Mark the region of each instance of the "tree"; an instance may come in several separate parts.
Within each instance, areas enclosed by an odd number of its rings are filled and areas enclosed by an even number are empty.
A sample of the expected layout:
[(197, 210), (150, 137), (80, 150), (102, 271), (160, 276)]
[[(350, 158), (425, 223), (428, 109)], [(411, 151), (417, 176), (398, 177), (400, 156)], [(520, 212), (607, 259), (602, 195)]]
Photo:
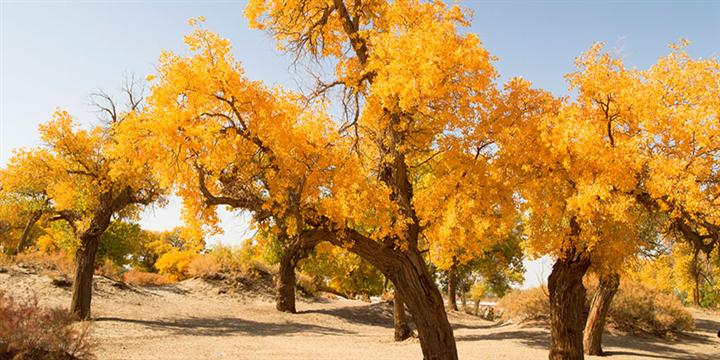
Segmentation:
[[(719, 88), (717, 80), (720, 69), (717, 60), (693, 60), (683, 51), (688, 42), (671, 45), (673, 52), (646, 71), (626, 71), (620, 62), (609, 55), (597, 52), (585, 62), (585, 74), (574, 78), (579, 81), (584, 97), (593, 98), (608, 119), (608, 137), (613, 140), (612, 126), (630, 119), (637, 129), (630, 134), (638, 146), (633, 156), (640, 166), (635, 168), (636, 187), (629, 192), (644, 209), (659, 218), (667, 219), (664, 227), (678, 238), (683, 238), (695, 250), (693, 258), (697, 259), (699, 252), (710, 254), (720, 239), (717, 223), (718, 175), (719, 134), (717, 125)], [(617, 285), (616, 270), (605, 271), (601, 277), (601, 287), (591, 309), (608, 309)], [(600, 345), (604, 315), (589, 317), (585, 334), (586, 352), (599, 356), (602, 352)], [(600, 74), (607, 80), (604, 87), (591, 77), (591, 73)], [(634, 93), (627, 95), (628, 86), (635, 88)], [(642, 239), (648, 244), (653, 239)], [(616, 193), (622, 190), (612, 188)]]
[(76, 263), (70, 311), (83, 319), (89, 318), (95, 258), (101, 237), (110, 225), (113, 218), (131, 218), (137, 215), (141, 207), (157, 200), (162, 192), (143, 164), (135, 161), (140, 150), (132, 143), (122, 143), (119, 126), (129, 117), (137, 116), (138, 106), (131, 98), (131, 109), (126, 113), (121, 114), (114, 112), (115, 106), (105, 108), (111, 114), (109, 123), (103, 126), (96, 126), (88, 130), (80, 129), (68, 113), (60, 110), (55, 112), (51, 121), (40, 126), (40, 132), (44, 145), (36, 149), (16, 153), (3, 173), (3, 192), (7, 194), (23, 194), (27, 186), (26, 179), (30, 174), (41, 182), (40, 191), (46, 198), (48, 206), (46, 210), (53, 221), (65, 221), (71, 226), (75, 235), (79, 240), (79, 247), (75, 255)]
[[(153, 113), (146, 121), (158, 135), (152, 154), (163, 154), (166, 163), (160, 166), (178, 186), (187, 203), (205, 214), (202, 220), (214, 220), (204, 203), (229, 205), (254, 212), (256, 220), (286, 225), (291, 239), (324, 239), (345, 247), (373, 264), (393, 281), (417, 323), (422, 349), (427, 358), (456, 358), (455, 345), (439, 292), (430, 277), (419, 246), (421, 222), (414, 207), (414, 167), (432, 156), (434, 144), (463, 119), (472, 118), (478, 105), (485, 101), (483, 94), (491, 90), (491, 79), (495, 76), (488, 55), (474, 35), (460, 34), (456, 27), (466, 23), (459, 7), (409, 2), (359, 4), (348, 9), (344, 3), (281, 4), (253, 2), (247, 9), (254, 25), (267, 9), (267, 28), (277, 34), (294, 34), (278, 40), (298, 45), (298, 53), (334, 56), (339, 62), (336, 85), (354, 98), (347, 110), (358, 120), (340, 128), (324, 114), (322, 98), (315, 98), (313, 111), (304, 111), (292, 93), (266, 90), (261, 84), (245, 79), (238, 64), (229, 55), (227, 42), (201, 29), (186, 39), (195, 55), (185, 58), (166, 53), (161, 60), (159, 83), (154, 87), (149, 106)], [(306, 5), (328, 15), (328, 26), (304, 27), (323, 18), (310, 19), (303, 17), (314, 12), (297, 10)], [(378, 28), (359, 35), (359, 23), (376, 24)], [(420, 92), (408, 91), (407, 83), (418, 83)], [(343, 56), (340, 49), (346, 45), (352, 51)], [(331, 87), (321, 86), (316, 94), (323, 94)], [(399, 67), (412, 72), (391, 71)]]
[[(556, 258), (548, 284), (551, 309), (551, 359), (582, 359), (585, 291), (581, 281), (592, 263), (617, 268), (629, 257), (637, 253), (641, 244), (637, 235), (640, 209), (633, 193), (637, 186), (636, 174), (642, 170), (637, 154), (641, 138), (636, 135), (639, 130), (638, 118), (625, 100), (631, 99), (637, 82), (618, 60), (599, 55), (600, 47), (596, 46), (577, 60), (578, 71), (567, 76), (572, 88), (579, 92), (574, 102), (554, 100), (548, 93), (530, 89), (528, 82), (516, 79), (507, 84), (502, 111), (511, 125), (498, 141), (508, 173), (516, 179), (528, 216), (525, 222), (531, 255), (549, 254)], [(612, 96), (606, 97), (597, 94), (612, 88)], [(618, 72), (615, 76), (609, 77), (608, 72)]]
[[(403, 297), (417, 325), (425, 358), (457, 358), (451, 329), (443, 309), (442, 298), (430, 279), (419, 248), (422, 218), (418, 214), (414, 181), (418, 166), (429, 159), (439, 150), (435, 144), (444, 143), (441, 138), (462, 122), (476, 119), (476, 110), (487, 101), (485, 94), (493, 90), (491, 84), (495, 74), (489, 55), (480, 45), (476, 35), (459, 33), (458, 27), (469, 24), (461, 9), (438, 3), (430, 4), (413, 1), (348, 3), (340, 0), (334, 2), (312, 1), (252, 1), (246, 11), (252, 26), (264, 28), (274, 34), (281, 47), (295, 51), (299, 55), (335, 59), (338, 63), (334, 79), (322, 82), (313, 94), (320, 96), (335, 87), (340, 88), (347, 101), (346, 113), (351, 114), (342, 128), (355, 138), (355, 148), (363, 159), (373, 164), (374, 175), (389, 191), (392, 204), (398, 207), (398, 213), (392, 216), (390, 226), (404, 226), (393, 236), (378, 238), (387, 250), (387, 264), (379, 264), (381, 268), (394, 262), (401, 271), (385, 272)], [(356, 237), (353, 249), (361, 248)], [(365, 255), (378, 257), (378, 251)]]

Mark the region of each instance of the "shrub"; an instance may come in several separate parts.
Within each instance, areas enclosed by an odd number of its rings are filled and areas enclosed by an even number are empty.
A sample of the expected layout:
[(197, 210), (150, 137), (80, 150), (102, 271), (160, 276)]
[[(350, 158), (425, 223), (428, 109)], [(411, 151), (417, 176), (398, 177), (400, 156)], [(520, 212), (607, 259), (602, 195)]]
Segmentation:
[(220, 266), (220, 271), (229, 272), (248, 272), (252, 267), (250, 264), (252, 261), (252, 254), (242, 248), (226, 246), (227, 245), (218, 244), (211, 249), (208, 255), (212, 257)]
[(71, 256), (63, 252), (58, 252), (32, 251), (15, 255), (15, 263), (22, 263), (47, 272), (54, 273), (58, 273), (64, 275), (69, 275), (74, 273), (74, 263)]
[(634, 281), (623, 281), (610, 309), (609, 316), (609, 322), (619, 330), (631, 332), (643, 332), (663, 336), (684, 331), (692, 330), (694, 326), (693, 318), (676, 297)]
[(120, 273), (121, 273), (121, 269), (116, 263), (109, 259), (105, 258), (102, 263), (102, 264), (96, 271), (97, 274), (113, 279), (117, 280), (121, 278)]
[(88, 341), (89, 323), (74, 323), (74, 318), (69, 312), (59, 309), (47, 309), (39, 307), (36, 299), (21, 302), (7, 296), (0, 292), (0, 343), (0, 359), (36, 359), (45, 360), (86, 359), (91, 358), (90, 345)]
[[(691, 315), (677, 298), (658, 289), (647, 286), (641, 283), (624, 279), (611, 305), (607, 320), (610, 325), (619, 330), (629, 332), (641, 332), (661, 336), (666, 336), (684, 331), (693, 330), (694, 322)], [(534, 289), (513, 291), (502, 298), (498, 305), (504, 312), (502, 318), (523, 321), (537, 320), (548, 321), (550, 312), (547, 290), (539, 287)], [(588, 281), (590, 288), (587, 293), (588, 305), (594, 293), (597, 282)]]
[(304, 273), (300, 272), (301, 273), (297, 273), (297, 288), (306, 295), (311, 296), (315, 295), (319, 290), (314, 282), (312, 277)]
[(539, 320), (540, 321), (548, 321), (550, 317), (550, 306), (547, 291), (543, 286), (525, 290), (514, 290), (504, 296), (497, 305), (503, 312), (502, 318), (506, 320), (531, 321)]
[(183, 251), (174, 249), (161, 255), (156, 262), (155, 266), (162, 275), (165, 275), (169, 278), (175, 281), (187, 278), (189, 266), (191, 261), (196, 256), (196, 253), (189, 251)]
[(123, 281), (129, 284), (140, 286), (158, 286), (167, 284), (172, 283), (171, 279), (167, 276), (154, 273), (140, 271), (133, 269), (123, 274)]
[(481, 282), (477, 282), (472, 285), (470, 289), (470, 296), (471, 300), (475, 301), (479, 301), (483, 299), (487, 294), (487, 290), (486, 286), (482, 283)]
[(206, 277), (215, 274), (220, 271), (220, 264), (215, 257), (207, 254), (203, 254), (194, 257), (189, 263), (188, 272), (189, 275), (195, 277)]

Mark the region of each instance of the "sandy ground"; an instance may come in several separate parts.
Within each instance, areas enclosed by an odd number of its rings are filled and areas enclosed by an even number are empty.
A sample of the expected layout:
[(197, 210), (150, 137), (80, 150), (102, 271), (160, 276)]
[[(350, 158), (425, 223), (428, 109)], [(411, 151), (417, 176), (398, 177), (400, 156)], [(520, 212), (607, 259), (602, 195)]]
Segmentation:
[[(93, 311), (94, 324), (92, 335), (97, 359), (379, 359), (422, 359), (420, 345), (416, 338), (395, 344), (392, 340), (392, 308), (386, 304), (371, 304), (352, 300), (302, 299), (297, 303), (298, 315), (276, 312), (269, 294), (218, 294), (218, 287), (196, 278), (170, 286), (147, 288), (118, 288), (111, 280), (96, 277)], [(541, 327), (498, 324), (456, 312), (450, 314), (461, 359), (546, 359), (549, 339), (549, 331)], [(623, 335), (606, 335), (604, 348), (610, 356), (604, 359), (720, 359), (720, 340), (715, 336), (720, 327), (720, 314), (693, 310), (697, 330), (673, 340)], [(0, 288), (14, 296), (26, 296), (33, 291), (37, 292), (41, 303), (53, 306), (67, 306), (70, 294), (69, 289), (53, 286), (49, 277), (42, 275), (24, 274), (22, 269), (0, 274)]]

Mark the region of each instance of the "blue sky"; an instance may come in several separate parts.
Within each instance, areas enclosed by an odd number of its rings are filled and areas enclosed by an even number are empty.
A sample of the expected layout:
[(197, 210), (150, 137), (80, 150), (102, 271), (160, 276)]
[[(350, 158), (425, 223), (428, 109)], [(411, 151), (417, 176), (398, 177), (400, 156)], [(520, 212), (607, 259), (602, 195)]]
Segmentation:
[[(88, 101), (88, 94), (100, 88), (113, 93), (122, 84), (123, 74), (135, 74), (142, 77), (152, 72), (162, 50), (183, 51), (182, 36), (188, 32), (187, 19), (201, 15), (206, 17), (206, 27), (231, 40), (235, 56), (242, 61), (248, 77), (295, 89), (301, 75), (291, 67), (291, 58), (276, 51), (275, 43), (264, 33), (248, 29), (243, 13), (244, 2), (208, 1), (16, 1), (0, 0), (0, 166), (5, 164), (14, 148), (38, 145), (37, 125), (47, 120), (57, 107), (66, 109), (87, 125), (96, 121)], [(574, 58), (598, 40), (619, 52), (629, 66), (646, 68), (668, 52), (668, 44), (683, 36), (691, 41), (690, 53), (696, 57), (720, 57), (720, 2), (707, 1), (581, 2), (557, 1), (465, 1), (459, 3), (474, 10), (474, 21), (470, 31), (478, 34), (488, 50), (499, 58), (496, 66), (503, 80), (513, 76), (521, 76), (558, 95), (568, 94), (563, 75), (572, 71)], [(152, 229), (168, 229), (178, 224), (179, 204), (175, 200), (167, 208), (148, 210), (142, 220), (142, 226)], [(234, 244), (251, 235), (243, 216), (225, 213), (223, 217), (226, 233), (211, 240)], [(544, 271), (541, 260), (528, 264), (527, 285), (536, 284), (541, 277), (549, 274), (547, 259)]]

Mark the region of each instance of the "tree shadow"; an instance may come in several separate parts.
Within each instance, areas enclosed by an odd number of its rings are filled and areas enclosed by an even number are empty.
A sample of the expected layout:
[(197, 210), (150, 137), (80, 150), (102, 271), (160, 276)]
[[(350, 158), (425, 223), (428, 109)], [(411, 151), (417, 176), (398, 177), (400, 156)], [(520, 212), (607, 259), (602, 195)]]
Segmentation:
[(707, 319), (699, 319), (695, 318), (695, 325), (696, 331), (706, 332), (712, 336), (710, 337), (716, 337), (720, 328), (720, 322)]
[(456, 335), (455, 337), (457, 342), (464, 341), (495, 341), (518, 340), (523, 344), (530, 347), (544, 349), (549, 348), (550, 341), (549, 334), (543, 331), (519, 330), (512, 330), (508, 331), (505, 331), (487, 334), (465, 335)]
[(318, 335), (349, 335), (354, 333), (346, 330), (330, 327), (290, 322), (275, 323), (261, 322), (229, 317), (194, 317), (179, 319), (169, 319), (151, 320), (110, 317), (101, 317), (94, 320), (98, 322), (117, 322), (137, 324), (159, 331), (169, 332), (173, 335), (202, 336), (211, 336), (215, 337), (230, 336), (238, 334), (250, 336), (270, 336), (287, 335), (297, 333), (306, 333)]
[(469, 324), (455, 323), (451, 323), (453, 330), (467, 329), (468, 330), (474, 330), (495, 329), (500, 328), (505, 325), (500, 322), (490, 322), (486, 323), (476, 324), (471, 325)]
[[(626, 350), (605, 351), (606, 355), (610, 356), (617, 355), (628, 355), (651, 358), (664, 359), (708, 359), (707, 355), (698, 354), (691, 351), (675, 348), (671, 346), (671, 341), (647, 336), (635, 336), (629, 335), (619, 336), (608, 334), (603, 335), (603, 345), (607, 347), (621, 348)], [(697, 345), (710, 343), (708, 339), (695, 335), (683, 335), (674, 342)]]
[(333, 316), (344, 320), (351, 323), (366, 325), (377, 326), (388, 328), (393, 328), (392, 309), (390, 305), (383, 302), (359, 306), (350, 306), (326, 309), (319, 309), (299, 311), (298, 314), (323, 314)]

